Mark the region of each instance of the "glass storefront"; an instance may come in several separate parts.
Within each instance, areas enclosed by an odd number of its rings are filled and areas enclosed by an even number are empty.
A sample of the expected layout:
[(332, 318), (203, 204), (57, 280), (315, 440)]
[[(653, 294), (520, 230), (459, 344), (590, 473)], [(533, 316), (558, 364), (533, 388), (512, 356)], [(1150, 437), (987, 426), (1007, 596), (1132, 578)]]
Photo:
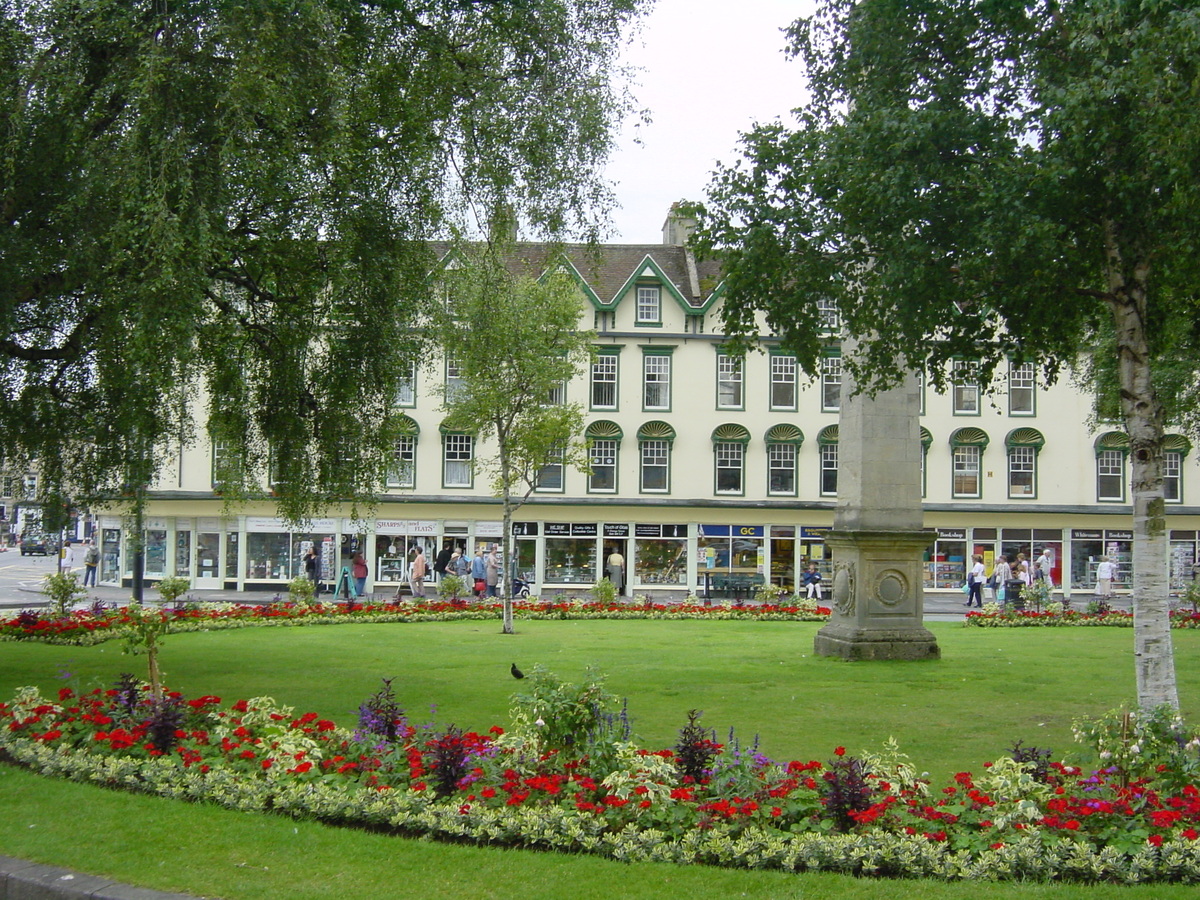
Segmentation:
[(119, 583), (121, 572), (120, 567), (121, 533), (120, 528), (101, 528), (101, 557), (99, 577), (99, 581), (107, 583)]
[(796, 544), (794, 527), (772, 526), (770, 530), (770, 583), (783, 588), (789, 592), (794, 592), (796, 583), (795, 572), (795, 562)]
[(926, 553), (924, 568), (924, 585), (926, 589), (939, 590), (959, 590), (966, 580), (967, 568), (966, 564), (967, 552), (966, 529), (938, 529), (936, 542)]
[(407, 584), (409, 568), (418, 548), (422, 549), (426, 558), (427, 570), (426, 587), (434, 582), (432, 567), (437, 555), (438, 522), (432, 521), (391, 520), (377, 520), (374, 540), (375, 544), (375, 583), (390, 583)]
[(167, 576), (167, 532), (165, 528), (148, 528), (145, 533), (144, 574), (145, 578), (158, 579)]
[(175, 550), (175, 576), (187, 578), (191, 576), (191, 542), (192, 532), (188, 530), (176, 531)]
[(1105, 557), (1111, 557), (1118, 567), (1112, 585), (1114, 589), (1127, 589), (1131, 586), (1132, 563), (1132, 532), (1125, 530), (1073, 529), (1071, 533), (1071, 586), (1073, 590), (1092, 592), (1097, 587), (1096, 571), (1099, 564)]
[(1197, 550), (1197, 531), (1170, 531), (1170, 557), (1169, 561), (1170, 581), (1170, 593), (1179, 595), (1186, 591), (1189, 585), (1200, 576), (1196, 564), (1198, 559)]
[(665, 525), (637, 524), (635, 528), (634, 578), (637, 585), (682, 585), (686, 583), (687, 573), (687, 526), (683, 524)]
[(552, 584), (594, 584), (599, 578), (597, 528), (596, 524), (588, 523), (583, 524), (545, 523), (545, 553), (543, 573), (543, 581)]

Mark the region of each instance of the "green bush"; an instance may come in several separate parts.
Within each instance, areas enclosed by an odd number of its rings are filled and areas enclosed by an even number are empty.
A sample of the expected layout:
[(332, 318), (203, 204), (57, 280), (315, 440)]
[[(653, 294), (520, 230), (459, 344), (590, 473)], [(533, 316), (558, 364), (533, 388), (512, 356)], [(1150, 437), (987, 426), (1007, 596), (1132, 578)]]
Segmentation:
[(43, 591), (50, 599), (52, 610), (56, 616), (66, 616), (71, 612), (74, 604), (86, 598), (87, 594), (86, 588), (79, 583), (76, 573), (70, 572), (60, 572), (47, 575), (43, 580)]

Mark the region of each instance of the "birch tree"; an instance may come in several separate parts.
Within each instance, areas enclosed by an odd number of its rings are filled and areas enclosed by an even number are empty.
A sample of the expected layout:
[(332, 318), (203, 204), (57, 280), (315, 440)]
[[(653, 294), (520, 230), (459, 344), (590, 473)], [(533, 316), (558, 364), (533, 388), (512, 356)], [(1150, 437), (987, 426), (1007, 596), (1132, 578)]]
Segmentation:
[(563, 478), (568, 467), (583, 470), (588, 466), (582, 404), (567, 401), (566, 385), (584, 371), (591, 358), (593, 333), (580, 328), (585, 299), (574, 280), (564, 273), (529, 270), (504, 245), (497, 245), (463, 255), (465, 262), (445, 277), (446, 307), (437, 330), (443, 353), (455, 360), (458, 379), (444, 388), (445, 428), (473, 434), (477, 447), (490, 447), (495, 455), (476, 457), (476, 469), (487, 475), (502, 507), (500, 594), (503, 606), (503, 633), (513, 634), (511, 586), (512, 517), (552, 469)]
[(812, 374), (816, 369), (817, 297), (835, 304), (849, 333), (874, 337), (851, 364), (859, 384), (890, 383), (902, 368), (924, 370), (933, 386), (943, 386), (951, 359), (973, 358), (985, 384), (1003, 361), (1035, 361), (1046, 384), (1082, 355), (1111, 353), (1120, 412), (1130, 442), (1137, 698), (1141, 706), (1178, 705), (1170, 632), (1162, 469), (1164, 424), (1196, 395), (1200, 212), (1200, 5), (1194, 0), (926, 0), (825, 0), (814, 15), (789, 28), (789, 52), (803, 63), (812, 97), (791, 123), (762, 124), (743, 136), (743, 158), (716, 173), (703, 214), (702, 244), (725, 261), (728, 289), (727, 328), (751, 336), (760, 311)]

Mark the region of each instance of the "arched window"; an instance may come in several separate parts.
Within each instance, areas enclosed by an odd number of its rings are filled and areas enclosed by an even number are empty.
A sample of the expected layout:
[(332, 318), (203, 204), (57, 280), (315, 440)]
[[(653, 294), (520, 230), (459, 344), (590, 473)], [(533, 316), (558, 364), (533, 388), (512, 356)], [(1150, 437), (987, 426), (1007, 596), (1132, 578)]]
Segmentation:
[(1094, 443), (1096, 462), (1097, 502), (1124, 502), (1126, 498), (1126, 488), (1127, 480), (1125, 466), (1129, 450), (1128, 436), (1121, 432), (1108, 432), (1097, 437)]
[(746, 427), (735, 424), (723, 424), (714, 429), (712, 436), (714, 451), (714, 481), (716, 494), (743, 494), (745, 478), (745, 454), (750, 435)]
[(623, 437), (622, 429), (615, 422), (600, 420), (589, 425), (585, 431), (585, 436), (589, 442), (589, 462), (591, 471), (588, 482), (588, 491), (594, 493), (615, 493), (617, 489), (618, 460), (620, 444)]
[(1035, 428), (1018, 428), (1009, 433), (1005, 442), (1008, 466), (1008, 497), (1014, 499), (1035, 499), (1037, 495), (1037, 462), (1039, 453), (1045, 442), (1045, 437)]
[(797, 492), (797, 462), (799, 449), (804, 440), (803, 432), (793, 424), (779, 424), (769, 429), (764, 438), (767, 453), (768, 471), (768, 494), (778, 496), (795, 496)]
[(967, 427), (956, 430), (950, 437), (953, 461), (952, 496), (956, 498), (980, 498), (982, 491), (982, 456), (989, 442), (987, 433), (976, 427)]
[(638, 432), (640, 459), (640, 490), (644, 493), (666, 493), (670, 491), (670, 468), (671, 450), (676, 434), (671, 426), (661, 421), (651, 421), (642, 425)]
[(838, 425), (830, 425), (823, 429), (817, 436), (820, 456), (820, 495), (825, 496), (836, 496), (837, 492), (838, 468), (838, 449), (839, 429)]

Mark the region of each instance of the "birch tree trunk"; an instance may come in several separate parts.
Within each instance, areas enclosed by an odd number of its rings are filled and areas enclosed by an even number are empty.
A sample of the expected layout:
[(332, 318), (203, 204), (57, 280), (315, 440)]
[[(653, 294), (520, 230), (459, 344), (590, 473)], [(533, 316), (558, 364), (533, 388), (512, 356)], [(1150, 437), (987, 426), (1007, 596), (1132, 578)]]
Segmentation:
[(1135, 664), (1138, 705), (1145, 710), (1165, 704), (1179, 708), (1169, 613), (1169, 587), (1167, 578), (1168, 540), (1164, 510), (1163, 467), (1164, 409), (1154, 389), (1145, 327), (1147, 263), (1136, 264), (1128, 278), (1122, 269), (1120, 255), (1111, 225), (1108, 230), (1110, 303), (1116, 328), (1121, 406), (1130, 443), (1131, 496), (1133, 509), (1132, 602), (1134, 614)]

